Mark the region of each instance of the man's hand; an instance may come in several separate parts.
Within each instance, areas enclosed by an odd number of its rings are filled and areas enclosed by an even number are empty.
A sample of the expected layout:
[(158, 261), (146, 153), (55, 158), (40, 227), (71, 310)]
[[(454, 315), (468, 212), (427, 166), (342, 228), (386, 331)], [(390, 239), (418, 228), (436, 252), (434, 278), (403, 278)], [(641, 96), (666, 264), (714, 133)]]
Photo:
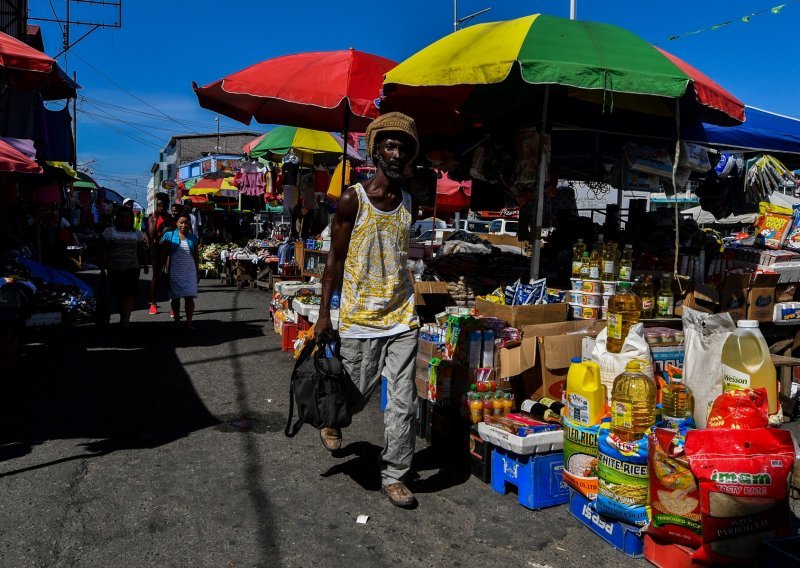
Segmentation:
[(338, 339), (338, 333), (333, 328), (333, 326), (329, 316), (323, 316), (321, 315), (314, 327), (314, 331), (315, 341), (318, 345), (323, 344), (330, 344), (335, 343)]

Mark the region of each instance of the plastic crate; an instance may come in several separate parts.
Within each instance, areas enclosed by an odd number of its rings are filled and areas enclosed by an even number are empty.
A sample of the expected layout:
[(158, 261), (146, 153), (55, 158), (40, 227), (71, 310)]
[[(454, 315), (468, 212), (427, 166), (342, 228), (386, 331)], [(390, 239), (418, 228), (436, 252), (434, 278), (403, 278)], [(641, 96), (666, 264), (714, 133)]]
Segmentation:
[(634, 558), (641, 558), (644, 554), (643, 534), (644, 528), (636, 527), (601, 516), (596, 510), (593, 502), (577, 492), (570, 490), (569, 499), (569, 510), (574, 517), (613, 547), (627, 555)]
[(297, 321), (297, 327), (298, 331), (307, 331), (310, 329), (311, 325), (308, 319), (302, 315), (298, 314)]
[(472, 475), (485, 483), (489, 483), (491, 479), (491, 468), (492, 446), (491, 444), (482, 439), (476, 426), (471, 426), (469, 433), (469, 450), (471, 469)]
[(282, 345), (281, 347), (282, 351), (292, 353), (294, 352), (294, 343), (298, 336), (298, 324), (291, 322), (284, 322), (282, 326)]
[[(647, 561), (659, 568), (700, 568), (707, 565), (692, 560), (692, 556), (696, 550), (688, 547), (667, 542), (646, 533), (643, 540), (644, 550), (644, 556)], [(787, 564), (783, 566), (788, 566), (793, 564)]]
[(761, 543), (760, 556), (761, 561), (760, 566), (767, 568), (785, 568), (791, 566), (800, 566), (800, 536), (793, 536), (791, 537), (766, 539)]
[(563, 480), (563, 452), (529, 455), (519, 455), (505, 449), (493, 447), (491, 459), (491, 488), (501, 494), (507, 494), (509, 485), (517, 487), (519, 503), (529, 509), (539, 509), (567, 503), (569, 499), (568, 487)]

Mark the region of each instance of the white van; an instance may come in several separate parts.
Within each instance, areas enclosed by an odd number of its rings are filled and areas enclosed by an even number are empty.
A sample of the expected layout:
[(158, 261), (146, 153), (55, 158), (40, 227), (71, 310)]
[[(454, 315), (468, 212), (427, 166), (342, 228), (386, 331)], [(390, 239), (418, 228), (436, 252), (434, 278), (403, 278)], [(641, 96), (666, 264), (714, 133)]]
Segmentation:
[(496, 219), (491, 222), (491, 224), (489, 232), (492, 234), (511, 235), (517, 236), (518, 226), (518, 220), (506, 219)]
[(476, 219), (459, 220), (457, 229), (472, 233), (483, 233), (481, 234), (489, 233), (490, 229), (490, 222), (488, 221)]
[(429, 217), (424, 219), (418, 220), (413, 224), (411, 236), (413, 238), (419, 236), (424, 233), (436, 229), (448, 229), (447, 225), (445, 221), (438, 218)]

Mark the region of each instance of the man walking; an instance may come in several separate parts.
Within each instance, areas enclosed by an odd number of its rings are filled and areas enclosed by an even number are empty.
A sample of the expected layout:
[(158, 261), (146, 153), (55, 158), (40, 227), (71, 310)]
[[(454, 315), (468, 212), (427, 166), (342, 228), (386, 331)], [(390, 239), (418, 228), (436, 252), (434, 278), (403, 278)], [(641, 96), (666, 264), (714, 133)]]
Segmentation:
[[(415, 313), (412, 280), (406, 266), (413, 215), (410, 195), (400, 189), (420, 150), (414, 120), (402, 113), (388, 113), (373, 121), (366, 131), (367, 150), (377, 167), (376, 175), (363, 184), (357, 183), (342, 193), (332, 225), (332, 243), (322, 281), (323, 289), (319, 318), (315, 330), (318, 342), (330, 341), (334, 336), (330, 319), (330, 302), (334, 291), (341, 290), (339, 334), (341, 338), (340, 352), (346, 371), (368, 399), (383, 376), (387, 379), (387, 403), (384, 415), (384, 446), (381, 456), (382, 490), (394, 505), (405, 507), (414, 506), (415, 498), (403, 481), (410, 469), (415, 440), (416, 389), (414, 381), (419, 321)], [(341, 448), (341, 430), (325, 428), (320, 431), (323, 446), (330, 451)]]

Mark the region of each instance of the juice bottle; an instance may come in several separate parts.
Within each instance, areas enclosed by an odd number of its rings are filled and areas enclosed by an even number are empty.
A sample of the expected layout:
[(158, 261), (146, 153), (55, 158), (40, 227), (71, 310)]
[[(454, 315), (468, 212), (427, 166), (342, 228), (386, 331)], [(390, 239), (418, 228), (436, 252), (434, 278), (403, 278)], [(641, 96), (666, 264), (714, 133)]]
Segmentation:
[(565, 415), (570, 421), (581, 426), (589, 427), (599, 424), (605, 412), (606, 396), (600, 376), (600, 368), (598, 364), (592, 361), (583, 362), (574, 358), (567, 375), (567, 403)]
[(576, 243), (573, 246), (572, 276), (572, 278), (581, 278), (581, 270), (583, 263), (583, 254), (586, 250), (586, 246), (582, 239), (578, 239)]
[(603, 257), (603, 262), (601, 278), (604, 281), (615, 281), (617, 269), (616, 271), (617, 249), (615, 243), (610, 242), (605, 245)]
[(611, 353), (620, 353), (625, 340), (631, 327), (637, 323), (641, 317), (642, 303), (639, 297), (631, 292), (631, 282), (619, 282), (616, 293), (609, 299), (607, 321), (607, 351)]
[(582, 264), (580, 270), (580, 278), (585, 280), (589, 278), (590, 252), (586, 251), (582, 255)]
[(633, 249), (632, 245), (625, 245), (619, 268), (619, 281), (630, 281), (632, 276), (632, 263)]
[(657, 316), (670, 318), (674, 316), (674, 296), (671, 287), (671, 279), (668, 273), (662, 275), (661, 284), (657, 300)]
[(766, 389), (768, 399), (769, 413), (774, 415), (777, 411), (778, 397), (776, 371), (771, 359), (768, 347), (764, 338), (760, 331), (758, 322), (753, 320), (739, 320), (736, 331), (728, 337), (723, 347), (721, 359), (723, 378), (723, 390), (748, 389), (762, 388)]
[(616, 378), (613, 385), (611, 406), (612, 410), (611, 428), (613, 433), (620, 439), (627, 442), (631, 442), (639, 440), (648, 428), (652, 426), (655, 421), (657, 388), (653, 380), (640, 371), (648, 364), (640, 360), (633, 360), (626, 365), (626, 370)]
[(483, 402), (480, 394), (476, 393), (470, 393), (469, 404), (471, 422), (474, 424), (481, 422), (483, 418)]
[(687, 418), (692, 417), (694, 409), (694, 401), (692, 392), (683, 382), (681, 374), (675, 374), (672, 378), (671, 382), (662, 389), (662, 411), (663, 419), (668, 422), (667, 427), (677, 429), (680, 423)]
[(514, 401), (513, 400), (513, 396), (510, 392), (504, 395), (503, 402), (503, 414), (506, 415), (513, 412)]
[(641, 319), (649, 319), (653, 318), (655, 304), (655, 300), (653, 292), (652, 278), (649, 274), (645, 279), (640, 288), (640, 296), (642, 303)]
[(492, 407), (494, 416), (502, 416), (504, 412), (503, 394), (501, 390), (496, 392), (492, 399)]
[(485, 393), (482, 398), (482, 404), (484, 420), (488, 417), (493, 415), (493, 397), (492, 393)]

